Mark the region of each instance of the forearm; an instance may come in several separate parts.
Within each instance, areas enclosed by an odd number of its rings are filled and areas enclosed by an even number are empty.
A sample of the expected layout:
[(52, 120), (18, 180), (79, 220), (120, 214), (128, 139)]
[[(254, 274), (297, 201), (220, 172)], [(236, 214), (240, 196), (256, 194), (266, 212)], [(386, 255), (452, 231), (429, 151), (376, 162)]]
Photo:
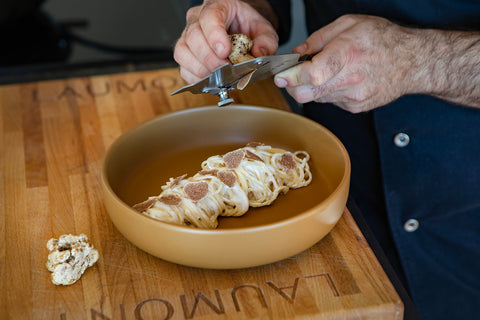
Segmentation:
[(417, 73), (410, 76), (415, 80), (410, 82), (417, 87), (410, 87), (410, 93), (419, 93), (432, 95), (456, 104), (480, 108), (480, 32), (449, 31), (433, 30), (416, 30), (417, 36), (415, 56), (417, 68), (412, 68), (412, 71)]

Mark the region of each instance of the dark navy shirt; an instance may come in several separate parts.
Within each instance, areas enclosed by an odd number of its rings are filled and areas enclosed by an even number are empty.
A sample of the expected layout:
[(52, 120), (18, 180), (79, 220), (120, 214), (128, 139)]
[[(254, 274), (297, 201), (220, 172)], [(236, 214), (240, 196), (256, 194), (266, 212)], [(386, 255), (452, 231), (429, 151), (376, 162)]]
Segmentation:
[[(359, 114), (351, 114), (329, 104), (308, 103), (303, 106), (304, 114), (329, 128), (345, 145), (351, 157), (352, 173), (351, 195), (360, 208), (398, 273), (403, 278), (417, 308), (424, 319), (479, 319), (480, 297), (480, 110), (451, 104), (435, 98), (421, 95), (409, 95), (376, 110)], [(357, 13), (381, 16), (399, 24), (413, 27), (458, 30), (480, 30), (480, 0), (305, 0), (306, 15), (309, 32), (313, 32), (344, 14)], [(280, 38), (286, 39), (290, 25), (290, 8), (288, 0), (270, 0), (281, 19)]]
[[(417, 95), (403, 97), (388, 105), (366, 113), (352, 114), (330, 104), (307, 103), (303, 108), (304, 114), (324, 125), (340, 138), (348, 150), (352, 165), (352, 173), (350, 194), (360, 208), (397, 272), (404, 282), (424, 320), (455, 319), (479, 319), (480, 297), (480, 110), (466, 107), (455, 106), (435, 98)], [(308, 32), (314, 32), (344, 14), (357, 13), (381, 16), (404, 26), (458, 30), (480, 30), (480, 0), (304, 0)], [(269, 0), (282, 22), (278, 31), (281, 41), (286, 41), (291, 25), (289, 0)], [(196, 5), (202, 1), (191, 1)]]

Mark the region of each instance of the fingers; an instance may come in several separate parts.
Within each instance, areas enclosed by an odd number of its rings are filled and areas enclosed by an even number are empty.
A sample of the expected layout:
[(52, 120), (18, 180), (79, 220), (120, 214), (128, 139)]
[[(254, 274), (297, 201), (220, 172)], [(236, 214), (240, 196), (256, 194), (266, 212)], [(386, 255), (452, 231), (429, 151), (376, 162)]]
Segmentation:
[(388, 20), (370, 16), (344, 16), (328, 26), (316, 32), (300, 46), (294, 49), (302, 54), (315, 54), (312, 61), (305, 62), (276, 75), (274, 80), (277, 86), (286, 88), (288, 92), (297, 102), (304, 103), (312, 101), (321, 102), (329, 102), (351, 112), (360, 112), (370, 110), (384, 105), (396, 99), (404, 93), (398, 85), (397, 71), (399, 64), (398, 57), (390, 54), (397, 44), (391, 34), (385, 34), (387, 26), (392, 24)]
[(250, 36), (253, 40), (253, 46), (251, 52), (255, 57), (263, 56), (268, 55), (273, 55), (277, 52), (278, 48), (279, 37), (277, 33), (270, 23), (261, 16), (258, 16), (255, 20), (251, 22), (250, 30)]
[(203, 78), (204, 77), (199, 77), (198, 75), (194, 74), (186, 68), (180, 67), (179, 70), (181, 78), (185, 80), (188, 84), (191, 84), (196, 82)]
[(325, 91), (324, 94), (327, 94), (334, 89), (332, 85), (327, 88), (327, 84), (338, 74), (342, 71), (348, 60), (348, 52), (349, 44), (339, 36), (357, 24), (359, 20), (363, 16), (355, 16), (347, 15), (339, 18), (330, 24), (315, 32), (303, 43), (293, 50), (302, 54), (316, 54), (310, 62), (305, 62), (276, 75), (275, 82), (278, 87), (291, 87), (305, 85), (317, 87), (321, 90)]
[(183, 73), (187, 74), (186, 71), (188, 71), (188, 74), (192, 76), (185, 77), (181, 74), (183, 79), (189, 83), (198, 81), (194, 79), (199, 79), (204, 77), (210, 73), (210, 69), (199, 60), (197, 55), (195, 55), (185, 41), (184, 37), (181, 37), (175, 45), (174, 56), (175, 61), (179, 64), (180, 68)]
[(243, 33), (248, 35), (253, 41), (252, 55), (257, 56), (274, 54), (278, 48), (278, 37), (272, 25), (258, 12), (249, 5), (241, 1), (224, 0), (222, 1), (207, 1), (201, 6), (191, 8), (187, 13), (187, 24), (180, 38), (175, 46), (174, 59), (179, 64), (182, 76), (189, 83), (205, 77), (215, 69), (227, 62), (227, 58), (231, 51), (231, 45), (228, 33)]
[(312, 101), (320, 103), (331, 103), (343, 109), (352, 113), (358, 113), (372, 109), (376, 105), (371, 105), (368, 99), (362, 99), (358, 96), (358, 92), (361, 92), (361, 89), (357, 88), (341, 89), (343, 90), (334, 91), (325, 95), (317, 96), (317, 88), (306, 85), (304, 86), (286, 88), (287, 92), (299, 103), (306, 103)]
[(313, 101), (320, 102), (332, 102), (340, 101), (340, 97), (344, 98), (345, 90), (344, 89), (327, 91), (322, 88), (308, 85), (301, 85), (303, 86), (289, 87), (286, 88), (287, 92), (299, 103), (305, 103)]
[(328, 46), (321, 52), (313, 57), (312, 61), (308, 61), (291, 68), (278, 74), (274, 77), (275, 83), (278, 87), (291, 87), (305, 85), (309, 85), (319, 87), (324, 85), (338, 74), (344, 67), (347, 59), (341, 46)]
[(218, 9), (212, 10), (211, 6), (206, 6), (206, 12), (204, 7), (198, 6), (190, 9), (187, 13), (187, 24), (180, 38), (175, 45), (174, 56), (175, 61), (179, 64), (182, 78), (190, 84), (206, 76), (215, 69), (227, 62), (225, 58), (230, 50), (230, 42), (223, 26), (223, 34), (225, 32), (226, 42), (223, 46), (220, 57), (209, 43), (216, 43), (218, 38), (222, 38), (222, 32), (218, 31), (214, 32), (212, 41), (209, 34), (208, 39), (200, 23), (200, 19), (204, 20), (207, 30), (211, 29), (210, 24), (224, 26), (225, 22), (218, 21)]
[[(191, 49), (186, 43), (185, 41), (179, 40), (175, 47), (174, 53), (174, 57), (175, 61), (179, 64), (181, 70), (186, 74), (186, 70), (191, 76), (185, 78), (182, 74), (182, 78), (189, 83), (194, 82), (208, 75), (215, 67), (215, 63), (212, 63), (212, 59), (208, 58), (203, 61), (200, 60), (199, 55), (195, 54)], [(203, 51), (202, 55), (209, 54)], [(208, 65), (205, 61), (210, 61)], [(213, 57), (210, 54), (209, 57)]]
[(269, 55), (273, 55), (277, 52), (278, 48), (278, 43), (279, 39), (277, 34), (273, 28), (269, 29), (264, 32), (259, 32), (251, 37), (254, 41), (253, 46), (251, 52), (253, 56), (257, 57)]
[(256, 57), (275, 54), (278, 48), (278, 43), (279, 39), (275, 29), (270, 22), (255, 9), (255, 8), (243, 1), (238, 1), (235, 6), (237, 13), (233, 18), (233, 20), (227, 20), (228, 33), (242, 33), (248, 35), (253, 41), (253, 46), (251, 52)]
[(340, 17), (333, 22), (311, 34), (303, 43), (293, 49), (292, 51), (300, 53), (301, 55), (308, 54), (314, 54), (319, 52), (328, 44), (339, 35), (356, 24), (361, 17), (359, 16), (346, 15)]
[[(207, 2), (203, 7), (199, 16), (199, 23), (200, 29), (203, 35), (209, 35), (203, 39), (208, 45), (210, 52), (215, 55), (220, 60), (225, 60), (228, 56), (231, 50), (231, 45), (227, 31), (227, 25), (232, 19), (232, 9), (228, 1), (223, 2), (219, 1), (217, 2)], [(196, 39), (190, 38), (186, 41), (193, 41)]]
[(291, 96), (299, 103), (306, 103), (312, 101), (314, 101), (315, 97), (314, 92), (314, 87), (309, 85), (301, 85), (303, 86), (290, 87), (286, 87), (286, 90), (290, 96)]

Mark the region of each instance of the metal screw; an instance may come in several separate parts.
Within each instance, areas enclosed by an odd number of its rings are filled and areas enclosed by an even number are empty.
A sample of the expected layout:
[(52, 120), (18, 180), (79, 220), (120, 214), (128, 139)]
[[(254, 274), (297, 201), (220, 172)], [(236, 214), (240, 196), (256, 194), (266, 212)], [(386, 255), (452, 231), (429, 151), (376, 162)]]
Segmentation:
[(229, 90), (225, 88), (221, 88), (218, 94), (220, 101), (216, 104), (220, 107), (222, 107), (230, 104), (234, 102), (234, 100), (233, 99), (229, 97), (228, 91)]

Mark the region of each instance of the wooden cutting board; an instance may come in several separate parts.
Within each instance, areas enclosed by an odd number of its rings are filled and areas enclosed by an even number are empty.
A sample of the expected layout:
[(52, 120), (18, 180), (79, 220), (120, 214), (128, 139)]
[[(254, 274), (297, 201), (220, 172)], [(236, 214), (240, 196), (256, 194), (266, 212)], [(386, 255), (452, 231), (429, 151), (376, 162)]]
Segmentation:
[[(197, 269), (165, 262), (134, 247), (113, 226), (103, 207), (99, 173), (101, 161), (106, 149), (123, 131), (137, 123), (163, 113), (194, 106), (216, 104), (218, 98), (208, 95), (194, 95), (187, 93), (171, 97), (169, 93), (184, 85), (176, 69), (0, 86), (0, 315), (0, 319), (109, 319), (113, 320), (144, 319), (403, 319), (403, 304), (347, 209), (337, 225), (330, 234), (310, 249), (286, 260), (260, 267), (230, 271)], [(50, 272), (45, 268), (48, 252), (46, 246), (47, 240), (67, 233), (76, 234), (85, 233), (100, 252), (99, 262), (85, 272), (81, 280), (70, 286), (55, 286), (50, 280)], [(280, 91), (268, 80), (249, 86), (246, 90), (231, 94), (237, 103), (258, 105), (289, 109)]]

